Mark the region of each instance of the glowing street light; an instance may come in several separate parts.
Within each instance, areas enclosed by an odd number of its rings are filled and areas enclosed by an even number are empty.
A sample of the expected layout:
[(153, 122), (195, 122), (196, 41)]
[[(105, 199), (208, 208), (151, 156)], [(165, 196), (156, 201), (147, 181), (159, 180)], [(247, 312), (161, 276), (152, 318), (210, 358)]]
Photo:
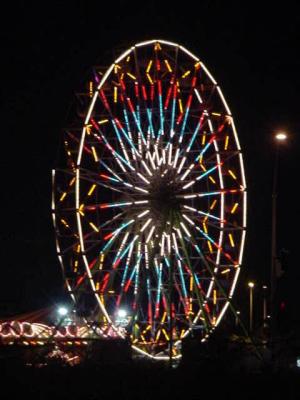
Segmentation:
[[(270, 313), (272, 317), (274, 317), (274, 306), (275, 280), (275, 275), (277, 252), (277, 246), (276, 242), (277, 236), (276, 228), (277, 224), (277, 184), (278, 176), (279, 154), (280, 149), (288, 139), (288, 135), (284, 132), (280, 131), (273, 135), (276, 148), (275, 151), (274, 167), (273, 174), (272, 202), (272, 225), (271, 248), (271, 260), (270, 283)], [(274, 332), (274, 318), (271, 319), (271, 327), (270, 331), (272, 339)]]
[(62, 306), (60, 306), (57, 311), (60, 316), (62, 316), (62, 317), (67, 315), (69, 311), (68, 310), (66, 307)]
[(250, 289), (250, 291), (249, 296), (250, 294), (249, 303), (249, 331), (252, 332), (253, 324), (253, 294), (254, 282), (250, 282), (252, 281), (248, 282), (248, 286)]
[(286, 140), (287, 138), (287, 134), (283, 132), (277, 132), (279, 133), (275, 134), (275, 138), (277, 141), (281, 141), (281, 142)]
[(267, 291), (268, 287), (265, 285), (262, 286), (263, 292), (263, 327), (266, 327), (267, 325), (266, 321), (267, 319)]
[(128, 325), (130, 319), (128, 313), (126, 309), (119, 309), (116, 313), (116, 319), (115, 321), (118, 326), (125, 327)]
[(119, 309), (117, 315), (118, 313), (118, 317), (121, 318), (126, 318), (127, 315), (127, 311), (124, 309)]

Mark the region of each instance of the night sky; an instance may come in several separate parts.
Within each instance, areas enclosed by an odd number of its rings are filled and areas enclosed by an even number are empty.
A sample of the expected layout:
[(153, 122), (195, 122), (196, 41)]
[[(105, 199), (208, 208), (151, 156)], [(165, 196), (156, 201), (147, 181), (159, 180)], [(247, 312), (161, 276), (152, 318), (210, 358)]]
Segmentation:
[[(300, 15), (291, 2), (286, 1), (279, 6), (272, 2), (266, 10), (251, 2), (220, 2), (216, 1), (182, 2), (181, 6), (170, 2), (162, 7), (162, 2), (146, 2), (134, 3), (122, 1), (106, 2), (105, 8), (99, 2), (70, 2), (68, 6), (53, 2), (39, 2), (34, 6), (18, 1), (1, 15), (1, 90), (2, 94), (1, 111), (1, 198), (3, 202), (1, 213), (1, 247), (0, 314), (5, 315), (33, 310), (60, 302), (64, 297), (62, 276), (55, 252), (54, 231), (51, 218), (51, 170), (55, 164), (67, 112), (76, 92), (84, 84), (89, 68), (95, 65), (110, 65), (118, 53), (118, 48), (123, 48), (145, 39), (159, 38), (181, 43), (201, 58), (220, 84), (234, 116), (244, 156), (249, 195), (248, 232), (243, 268), (236, 300), (238, 306), (247, 301), (247, 279), (252, 278), (260, 285), (267, 283), (270, 268), (271, 236), (271, 198), (274, 155), (273, 132), (279, 129), (286, 130), (290, 136), (289, 143), (281, 150), (279, 171), (278, 224), (278, 249), (288, 249), (284, 282), (287, 304), (295, 310), (300, 301), (296, 294), (300, 281), (300, 270), (298, 255), (299, 196), (296, 192), (299, 184), (300, 129), (299, 106), (300, 78)], [(260, 296), (257, 288), (257, 305)]]

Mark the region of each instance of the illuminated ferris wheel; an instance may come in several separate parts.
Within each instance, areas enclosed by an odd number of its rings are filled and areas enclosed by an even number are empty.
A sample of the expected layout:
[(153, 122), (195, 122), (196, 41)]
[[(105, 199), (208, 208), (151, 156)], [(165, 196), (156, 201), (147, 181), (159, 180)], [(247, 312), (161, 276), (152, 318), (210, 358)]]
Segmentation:
[(200, 340), (205, 341), (224, 316), (235, 289), (241, 265), (246, 231), (246, 187), (242, 155), (232, 115), (219, 86), (203, 63), (183, 46), (161, 40), (152, 40), (137, 44), (126, 51), (106, 70), (95, 69), (87, 92), (78, 100), (84, 111), (64, 132), (64, 153), (60, 167), (53, 172), (53, 215), (57, 236), (57, 252), (64, 271), (68, 289), (79, 311), (98, 322), (102, 329), (113, 329), (123, 338), (125, 329), (129, 336), (134, 350), (149, 357), (159, 359), (180, 358), (181, 341), (193, 330), (197, 330)]

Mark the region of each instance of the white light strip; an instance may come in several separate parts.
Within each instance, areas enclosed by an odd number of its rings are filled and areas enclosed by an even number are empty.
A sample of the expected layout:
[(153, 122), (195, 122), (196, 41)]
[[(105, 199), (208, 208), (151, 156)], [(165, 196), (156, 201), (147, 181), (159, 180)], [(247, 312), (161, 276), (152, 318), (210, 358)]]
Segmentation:
[(217, 83), (206, 67), (203, 62), (200, 62), (201, 67), (203, 68), (205, 72), (208, 76), (212, 82), (213, 84), (217, 85)]
[(191, 235), (186, 227), (183, 222), (180, 222), (180, 224), (188, 236), (189, 237), (191, 237)]
[(173, 167), (176, 168), (176, 166), (178, 159), (180, 151), (179, 147), (176, 151), (176, 153)]
[(155, 226), (152, 226), (152, 227), (146, 240), (146, 242), (147, 244), (150, 240), (152, 236), (155, 229)]
[(242, 263), (244, 249), (245, 239), (246, 233), (245, 229), (242, 233), (240, 248), (239, 259), (238, 261), (240, 266)]
[(181, 181), (185, 179), (186, 177), (194, 167), (195, 165), (196, 164), (191, 164), (190, 166), (182, 176), (180, 179)]
[(195, 87), (194, 92), (195, 92), (198, 99), (201, 105), (202, 103), (203, 105), (203, 101), (197, 89)]
[(217, 86), (217, 90), (226, 110), (227, 114), (231, 116), (231, 112), (229, 108), (222, 92), (219, 86)]
[(138, 172), (137, 174), (145, 183), (150, 184), (150, 183), (142, 174)]
[(141, 232), (143, 232), (150, 223), (152, 219), (153, 218), (149, 218), (143, 226), (142, 225)]
[(233, 281), (232, 285), (229, 295), (230, 299), (231, 298), (234, 292), (238, 278), (240, 272), (240, 268), (238, 267), (236, 270), (236, 271)]
[(181, 50), (187, 54), (196, 61), (198, 62), (199, 61), (199, 57), (198, 59), (194, 54), (189, 51), (184, 47), (180, 45), (179, 47)]
[(181, 163), (178, 170), (177, 169), (177, 174), (179, 174), (180, 173), (183, 166), (186, 160), (186, 156), (185, 155), (182, 159)]
[(220, 322), (228, 307), (229, 306), (229, 302), (227, 301), (218, 317), (216, 321), (215, 327), (217, 327), (217, 326)]
[(143, 212), (136, 217), (140, 218), (149, 213), (150, 211), (151, 210), (147, 210)]
[(135, 47), (131, 47), (131, 48), (127, 50), (123, 53), (121, 54), (119, 58), (116, 59), (113, 65), (113, 67), (121, 61), (127, 56), (131, 53), (134, 48)]
[(153, 176), (153, 175), (150, 170), (148, 166), (147, 165), (143, 159), (141, 162), (147, 172), (149, 176)]
[(156, 43), (157, 42), (159, 41), (157, 40), (151, 40), (147, 41), (141, 42), (137, 44), (135, 44), (135, 47), (140, 47), (145, 46)]
[(184, 214), (182, 212), (182, 216), (193, 226), (196, 224), (189, 218)]
[(144, 193), (150, 193), (148, 191), (139, 187), (135, 186), (134, 187), (135, 189)]
[(194, 180), (190, 182), (189, 183), (182, 187), (182, 189), (185, 189), (191, 186), (195, 183), (195, 180)]

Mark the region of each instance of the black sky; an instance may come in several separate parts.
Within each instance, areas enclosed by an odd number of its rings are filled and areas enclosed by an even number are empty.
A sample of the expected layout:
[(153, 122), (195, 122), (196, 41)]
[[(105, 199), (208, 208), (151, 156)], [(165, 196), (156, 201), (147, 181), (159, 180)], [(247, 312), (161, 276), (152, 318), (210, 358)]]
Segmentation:
[[(0, 313), (28, 311), (60, 301), (63, 295), (63, 282), (56, 254), (50, 207), (51, 193), (51, 170), (55, 165), (60, 137), (67, 111), (76, 90), (80, 88), (88, 69), (95, 64), (109, 65), (113, 60), (119, 47), (129, 46), (144, 39), (160, 38), (181, 43), (200, 57), (208, 67), (222, 87), (236, 122), (244, 155), (249, 194), (248, 232), (244, 266), (239, 287), (244, 292), (246, 280), (251, 277), (261, 284), (267, 280), (270, 266), (271, 189), (274, 148), (271, 138), (273, 132), (281, 128), (290, 133), (290, 143), (281, 153), (279, 175), (278, 247), (289, 249), (287, 280), (288, 292), (295, 292), (299, 286), (300, 278), (298, 255), (299, 196), (296, 192), (299, 184), (300, 128), (299, 105), (300, 75), (300, 15), (294, 3), (287, 1), (278, 5), (268, 2), (263, 9), (263, 3), (206, 1), (174, 3), (117, 1), (111, 2), (80, 2), (48, 3), (40, 2), (33, 6), (21, 1), (13, 3), (2, 16), (1, 31), (2, 100), (1, 105), (1, 167), (2, 171), (1, 196), (3, 203), (1, 213), (1, 262)], [(245, 295), (239, 299), (244, 302)]]

